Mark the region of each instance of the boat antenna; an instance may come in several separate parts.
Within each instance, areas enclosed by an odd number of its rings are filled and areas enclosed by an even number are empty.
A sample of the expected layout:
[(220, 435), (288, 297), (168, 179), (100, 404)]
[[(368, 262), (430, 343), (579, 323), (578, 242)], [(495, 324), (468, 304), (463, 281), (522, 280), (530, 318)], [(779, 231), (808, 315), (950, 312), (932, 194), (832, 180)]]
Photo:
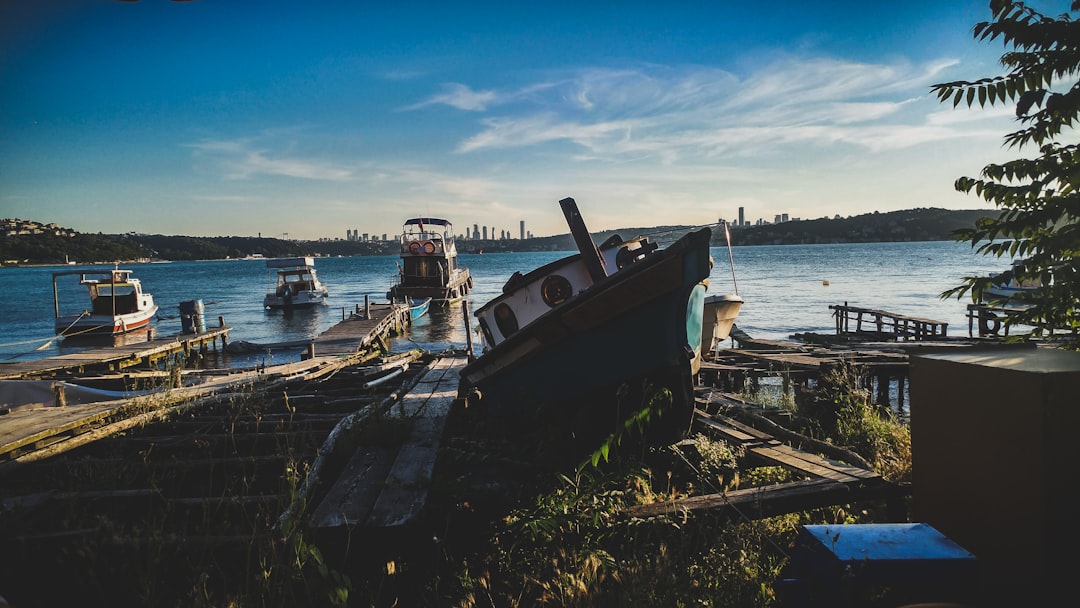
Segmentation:
[(727, 247), (729, 255), (729, 262), (733, 279), (734, 290), (736, 295), (738, 295), (738, 289), (736, 280), (731, 240), (731, 236), (729, 228), (729, 224), (725, 219), (723, 222)]

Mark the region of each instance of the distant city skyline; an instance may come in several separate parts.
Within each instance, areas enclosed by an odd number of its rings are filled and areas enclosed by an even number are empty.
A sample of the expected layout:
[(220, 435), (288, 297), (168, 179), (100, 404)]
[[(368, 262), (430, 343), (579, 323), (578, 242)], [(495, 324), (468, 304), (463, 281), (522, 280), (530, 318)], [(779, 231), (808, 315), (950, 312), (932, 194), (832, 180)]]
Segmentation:
[[(0, 4), (0, 215), (50, 222), (88, 232), (135, 232), (205, 236), (273, 234), (307, 241), (344, 233), (346, 226), (370, 234), (396, 234), (404, 218), (427, 214), (520, 236), (519, 219), (540, 236), (566, 232), (558, 200), (574, 196), (591, 231), (654, 225), (705, 225), (745, 207), (747, 216), (816, 218), (923, 207), (975, 209), (989, 204), (953, 189), (956, 178), (977, 175), (985, 165), (1017, 158), (1002, 140), (1018, 127), (1011, 106), (968, 109), (939, 103), (929, 90), (936, 83), (1001, 75), (1002, 41), (976, 41), (971, 27), (992, 18), (988, 0), (911, 0), (899, 3), (779, 1), (767, 5), (692, 2), (398, 3), (318, 2), (219, 2), (41, 0)], [(1034, 0), (1028, 5), (1052, 17), (1069, 11), (1069, 0)]]

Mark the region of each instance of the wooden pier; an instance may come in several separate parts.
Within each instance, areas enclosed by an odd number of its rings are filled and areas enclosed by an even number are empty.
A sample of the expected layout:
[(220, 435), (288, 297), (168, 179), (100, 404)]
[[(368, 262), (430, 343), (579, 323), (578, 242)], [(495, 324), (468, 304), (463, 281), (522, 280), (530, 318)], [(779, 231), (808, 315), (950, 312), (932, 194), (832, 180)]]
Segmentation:
[(837, 335), (871, 335), (879, 339), (908, 340), (938, 340), (947, 337), (948, 324), (944, 322), (898, 314), (882, 310), (850, 306), (846, 302), (842, 305), (830, 305), (828, 309), (833, 310)]
[(727, 396), (717, 396), (710, 399), (700, 399), (694, 425), (697, 430), (740, 448), (760, 466), (778, 466), (795, 473), (800, 479), (792, 482), (699, 495), (673, 500), (633, 506), (625, 514), (636, 519), (666, 515), (683, 516), (689, 513), (702, 510), (730, 512), (733, 517), (755, 519), (854, 502), (884, 500), (889, 511), (900, 518), (906, 492), (861, 463), (853, 464), (793, 448), (769, 434), (721, 413), (708, 413), (723, 408), (745, 408), (749, 404)]
[(151, 368), (181, 352), (187, 355), (196, 352), (205, 352), (211, 344), (216, 351), (220, 339), (221, 347), (225, 347), (230, 328), (221, 319), (221, 326), (197, 333), (173, 335), (150, 339), (145, 342), (115, 346), (105, 346), (32, 361), (9, 363), (0, 365), (0, 380), (46, 378), (65, 376), (76, 376), (91, 372), (116, 372), (136, 367)]
[[(0, 468), (6, 461), (31, 459), (82, 445), (100, 436), (99, 428), (121, 429), (147, 416), (156, 417), (180, 404), (190, 404), (200, 398), (238, 391), (264, 390), (299, 379), (316, 379), (372, 357), (373, 344), (384, 346), (387, 334), (402, 331), (410, 322), (408, 306), (404, 304), (371, 305), (348, 317), (313, 340), (305, 358), (298, 362), (246, 370), (227, 370), (192, 386), (166, 387), (154, 394), (79, 405), (54, 407), (53, 403), (13, 409), (0, 416)], [(223, 340), (229, 328), (223, 327), (202, 333), (164, 339), (160, 342), (97, 350), (86, 354), (61, 356), (25, 364), (13, 364), (0, 379), (48, 379), (63, 374), (82, 374), (93, 370), (116, 371), (141, 363), (147, 363), (186, 349), (193, 349), (219, 338)], [(139, 411), (138, 403), (144, 403), (143, 409), (161, 410), (154, 412)]]
[(857, 368), (876, 403), (902, 411), (905, 406), (905, 396), (908, 371), (908, 354), (898, 346), (878, 344), (836, 348), (790, 341), (756, 340), (741, 332), (732, 331), (732, 336), (739, 343), (739, 348), (721, 349), (708, 353), (701, 363), (698, 378), (699, 384), (730, 392), (754, 391), (765, 377), (778, 378), (784, 395), (790, 395), (797, 387), (819, 382), (831, 372), (848, 365)]
[(348, 531), (356, 528), (377, 529), (402, 528), (417, 519), (424, 509), (445, 425), (453, 403), (458, 399), (459, 371), (467, 362), (467, 357), (444, 357), (433, 362), (414, 387), (386, 412), (387, 419), (408, 422), (410, 431), (400, 444), (390, 444), (385, 438), (373, 445), (361, 445), (356, 449), (341, 475), (314, 510), (311, 520), (313, 528), (340, 539), (348, 537)]

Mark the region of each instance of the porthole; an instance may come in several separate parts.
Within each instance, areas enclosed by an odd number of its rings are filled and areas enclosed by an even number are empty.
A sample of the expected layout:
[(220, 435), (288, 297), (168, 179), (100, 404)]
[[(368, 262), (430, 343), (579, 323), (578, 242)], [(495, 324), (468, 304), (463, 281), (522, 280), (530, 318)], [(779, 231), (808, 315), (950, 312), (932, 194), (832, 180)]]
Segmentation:
[(541, 285), (541, 293), (543, 301), (549, 306), (553, 307), (563, 303), (573, 295), (572, 287), (569, 281), (565, 278), (559, 275), (550, 275), (544, 279)]
[(500, 303), (494, 308), (493, 312), (496, 324), (500, 332), (504, 337), (508, 337), (517, 332), (519, 328), (517, 319), (512, 310), (506, 303)]

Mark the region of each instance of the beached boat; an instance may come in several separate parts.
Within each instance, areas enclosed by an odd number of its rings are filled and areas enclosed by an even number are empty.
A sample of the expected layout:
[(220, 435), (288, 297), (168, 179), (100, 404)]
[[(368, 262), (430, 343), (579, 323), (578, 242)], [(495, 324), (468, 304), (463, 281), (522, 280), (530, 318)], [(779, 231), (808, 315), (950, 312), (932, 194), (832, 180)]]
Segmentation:
[[(158, 310), (151, 294), (143, 292), (140, 280), (133, 277), (133, 271), (115, 268), (99, 270), (74, 270), (53, 273), (53, 286), (56, 333), (61, 337), (119, 335), (148, 327)], [(59, 277), (79, 275), (79, 283), (88, 289), (91, 307), (77, 314), (61, 314), (58, 281)]]
[(473, 280), (468, 269), (459, 267), (452, 223), (446, 219), (417, 217), (405, 220), (400, 238), (400, 259), (396, 281), (387, 293), (387, 299), (395, 300), (432, 298), (434, 303), (447, 303), (461, 300), (472, 288)]
[(416, 320), (426, 315), (429, 309), (432, 298), (429, 297), (421, 301), (415, 301), (410, 298), (407, 300), (409, 307), (411, 320)]
[(559, 201), (580, 253), (550, 263), (525, 274), (514, 273), (503, 288), (503, 293), (475, 311), (482, 338), (482, 353), (460, 371), (463, 392), (495, 421), (505, 421), (528, 429), (553, 428), (574, 440), (612, 432), (644, 403), (616, 399), (617, 390), (625, 386), (646, 400), (645, 384), (669, 389), (672, 399), (653, 426), (664, 439), (689, 428), (693, 410), (693, 376), (700, 367), (705, 294), (712, 265), (709, 228), (690, 232), (663, 250), (643, 236), (624, 241), (616, 235), (597, 247), (585, 227), (573, 198)]
[(268, 259), (265, 263), (269, 273), (268, 288), (263, 304), (266, 309), (287, 309), (309, 307), (326, 304), (328, 293), (326, 286), (321, 283), (317, 275), (312, 257)]
[(717, 348), (720, 343), (728, 338), (743, 304), (743, 299), (738, 294), (721, 294), (707, 297), (704, 302), (703, 329), (703, 348), (707, 351), (711, 351)]

